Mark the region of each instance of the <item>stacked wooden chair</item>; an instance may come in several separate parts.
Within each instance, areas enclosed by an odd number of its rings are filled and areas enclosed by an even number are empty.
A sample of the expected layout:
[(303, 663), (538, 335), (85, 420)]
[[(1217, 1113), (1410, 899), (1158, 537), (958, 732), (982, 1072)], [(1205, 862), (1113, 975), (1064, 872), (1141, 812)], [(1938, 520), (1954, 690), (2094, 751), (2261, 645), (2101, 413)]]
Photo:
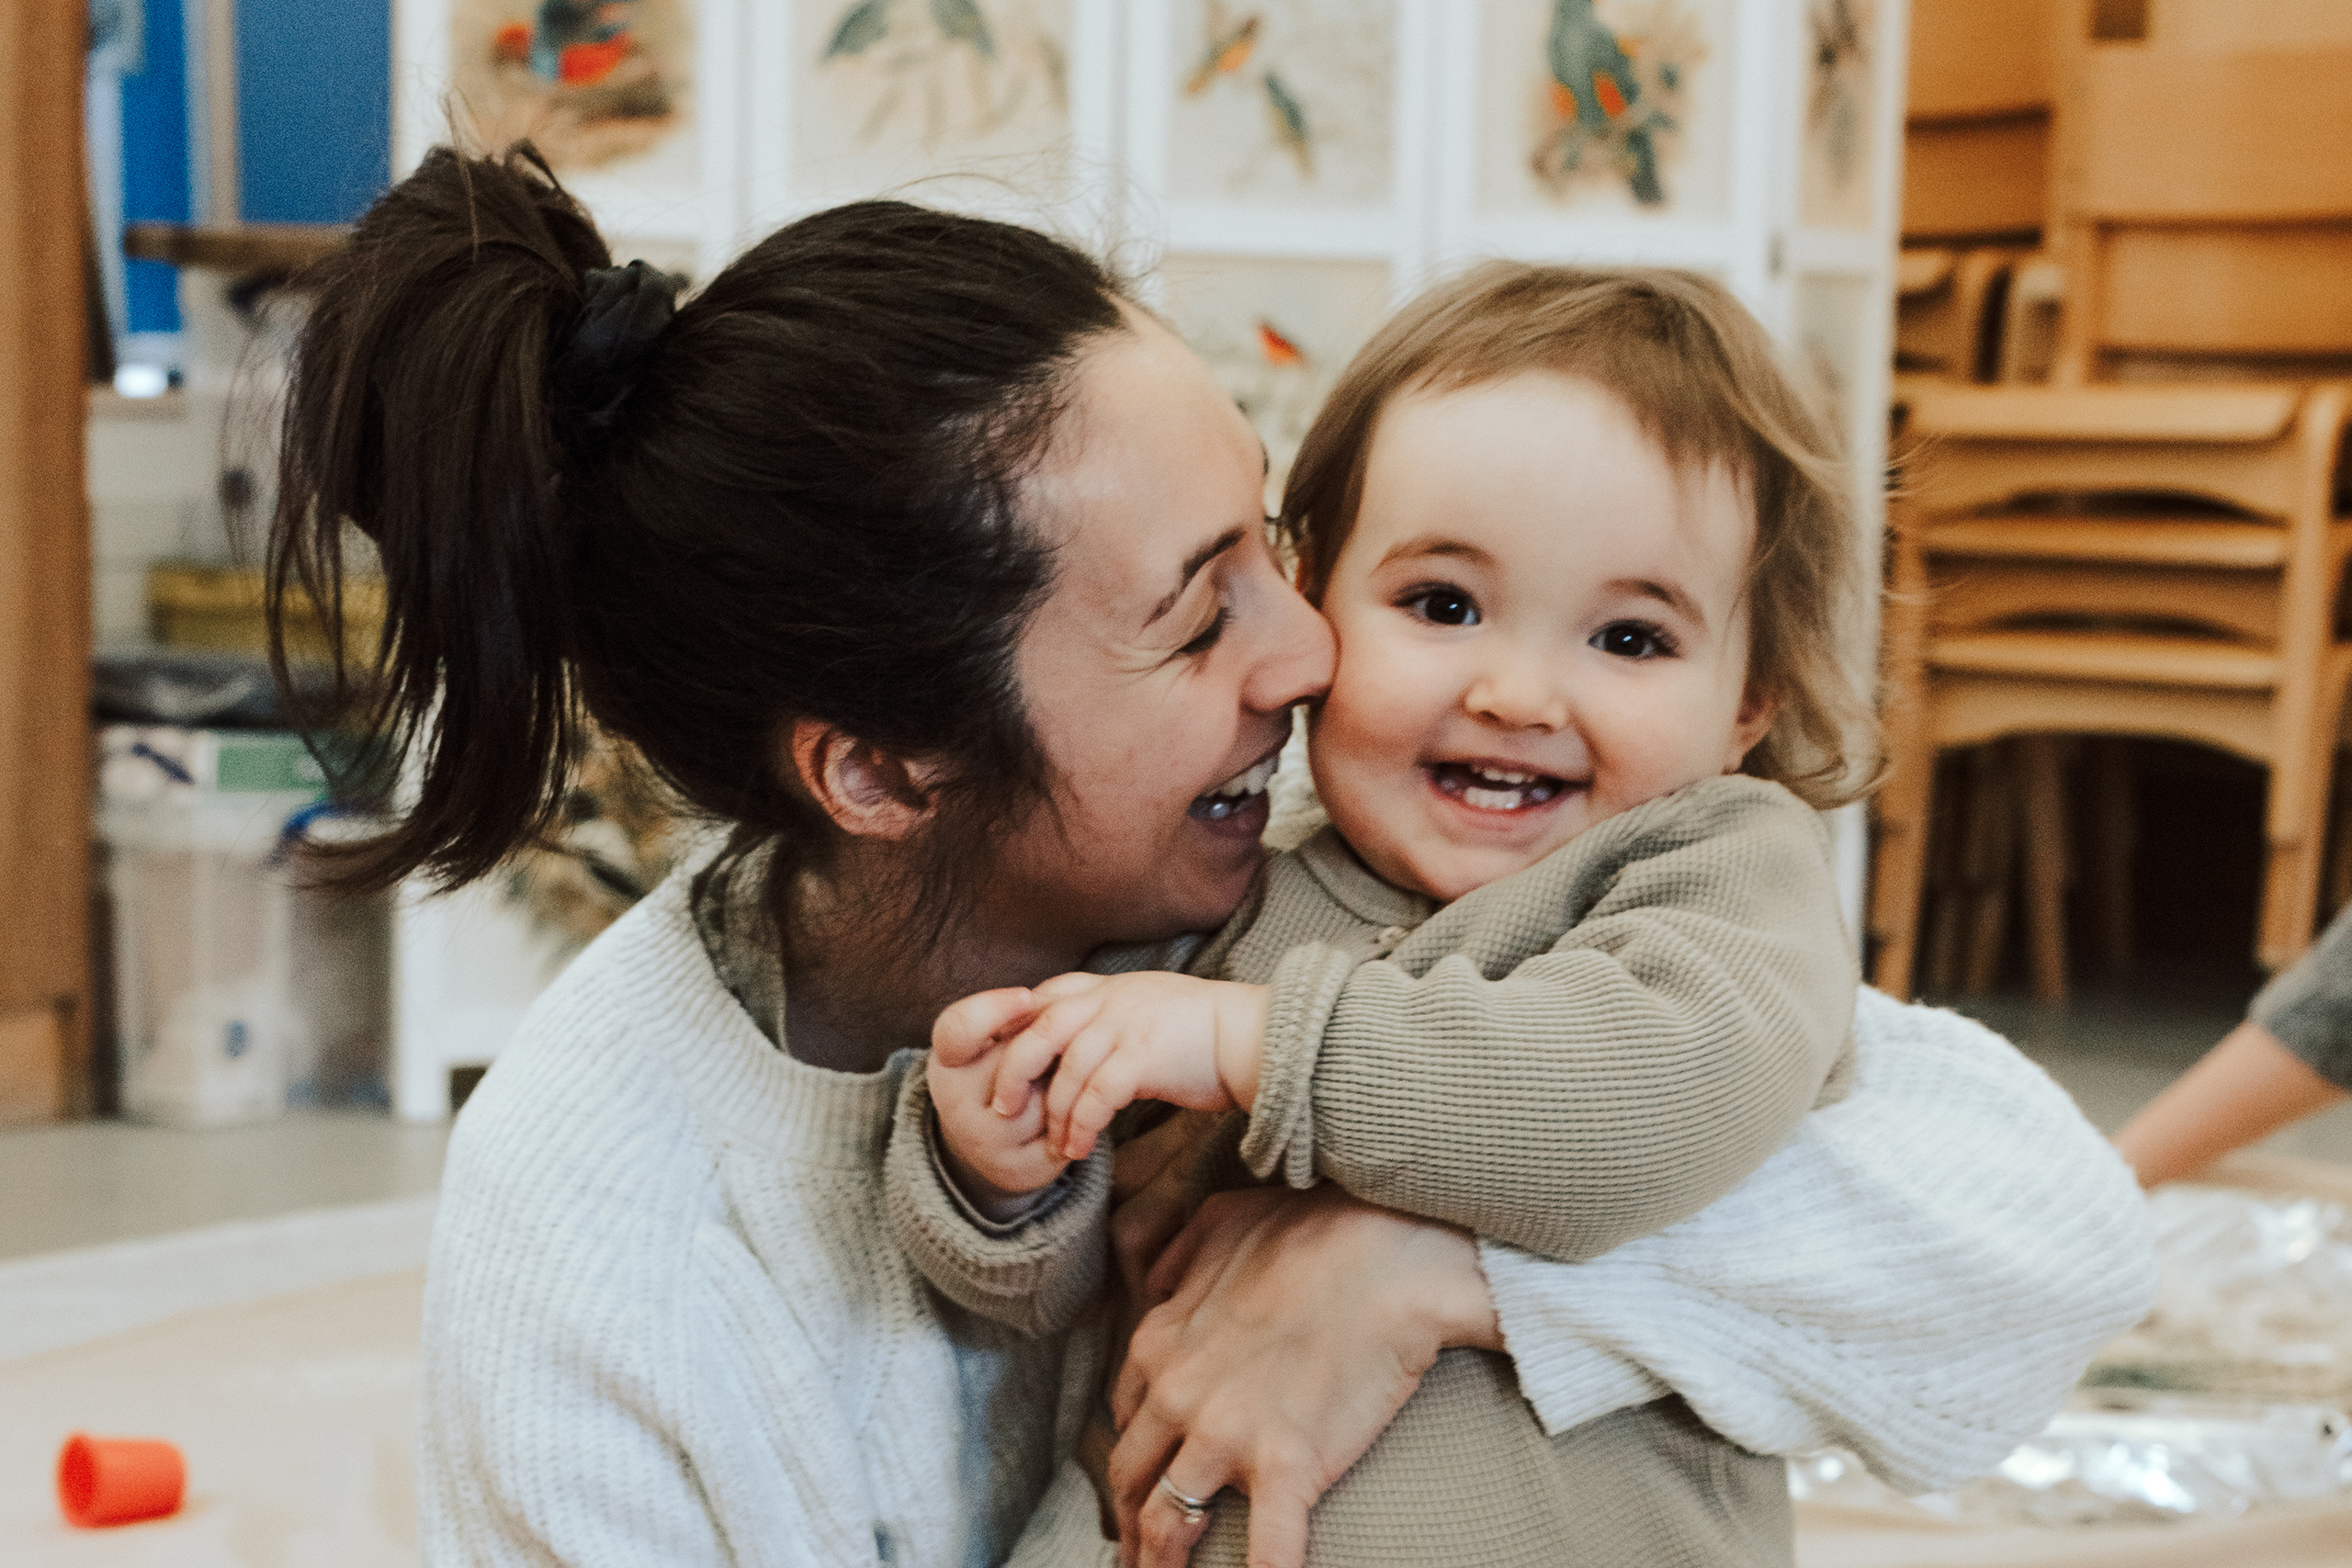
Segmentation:
[(1905, 247), (1898, 262), (1895, 340), (1897, 381), (1906, 386), (1914, 379), (1976, 381), (1992, 379), (2000, 361), (1999, 330), (2005, 320), (2010, 271), (2024, 253), (2016, 247), (1993, 245), (1951, 249), (1928, 246)]
[[(1917, 958), (1935, 761), (1940, 750), (2019, 736), (2034, 797), (2052, 796), (2056, 736), (2167, 737), (2219, 748), (2268, 770), (2267, 854), (2256, 957), (2276, 967), (2308, 945), (2318, 899), (2331, 772), (2352, 657), (2338, 605), (2352, 529), (2339, 516), (2340, 468), (2352, 393), (2332, 377), (2352, 364), (2352, 47), (2233, 49), (2093, 39), (2102, 7), (2086, 0), (2065, 20), (2058, 52), (2049, 248), (2066, 282), (2051, 386), (1905, 385), (1905, 460), (1894, 511), (1886, 641), (1891, 780), (1883, 796), (1871, 918), (1877, 983), (1907, 994)], [(2025, 915), (2038, 994), (2064, 994), (2063, 822), (2043, 820), (2027, 831), (2054, 837), (2026, 856)]]

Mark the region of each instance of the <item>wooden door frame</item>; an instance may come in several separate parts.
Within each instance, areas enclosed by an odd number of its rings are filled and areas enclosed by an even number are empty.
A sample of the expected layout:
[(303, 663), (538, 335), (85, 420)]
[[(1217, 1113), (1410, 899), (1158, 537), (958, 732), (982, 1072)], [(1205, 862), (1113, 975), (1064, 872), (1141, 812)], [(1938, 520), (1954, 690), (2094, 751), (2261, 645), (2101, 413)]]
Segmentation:
[(83, 138), (85, 7), (51, 0), (0, 0), (0, 1122), (44, 1121), (87, 1111), (91, 1028), (90, 882), (92, 871), (88, 704), (91, 632), (90, 539), (85, 469), (86, 205)]

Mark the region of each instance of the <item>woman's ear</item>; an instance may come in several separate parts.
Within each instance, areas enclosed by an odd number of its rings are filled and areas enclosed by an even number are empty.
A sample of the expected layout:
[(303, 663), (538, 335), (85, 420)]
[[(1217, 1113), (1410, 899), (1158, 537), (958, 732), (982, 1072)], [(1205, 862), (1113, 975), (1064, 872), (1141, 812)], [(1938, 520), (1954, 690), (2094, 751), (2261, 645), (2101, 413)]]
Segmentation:
[(934, 809), (931, 788), (939, 772), (934, 764), (912, 764), (815, 718), (793, 720), (786, 743), (792, 772), (808, 795), (842, 832), (858, 837), (897, 840), (910, 838), (929, 820)]
[(1735, 725), (1722, 773), (1728, 774), (1739, 772), (1748, 752), (1768, 734), (1784, 705), (1779, 693), (1752, 681), (1746, 689), (1735, 718)]

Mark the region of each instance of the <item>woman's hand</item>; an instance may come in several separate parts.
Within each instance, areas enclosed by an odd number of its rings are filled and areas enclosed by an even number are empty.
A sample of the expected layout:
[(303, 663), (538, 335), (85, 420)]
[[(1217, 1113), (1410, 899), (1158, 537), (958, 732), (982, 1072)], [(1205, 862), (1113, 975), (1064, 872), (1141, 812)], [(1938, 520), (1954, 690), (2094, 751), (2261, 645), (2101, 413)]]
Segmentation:
[(1500, 1330), (1473, 1240), (1456, 1228), (1374, 1208), (1328, 1184), (1305, 1192), (1268, 1188), (1216, 1194), (1163, 1252), (1147, 1282), (1154, 1304), (1136, 1332), (1113, 1393), (1121, 1435), (1109, 1465), (1124, 1562), (1149, 1568), (1182, 1568), (1203, 1529), (1156, 1486), (1164, 1473), (1178, 1491), (1203, 1500), (1231, 1484), (1250, 1497), (1250, 1560), (1254, 1568), (1295, 1568), (1305, 1560), (1308, 1510), (1383, 1432), (1442, 1349), (1453, 1345), (1501, 1349)]

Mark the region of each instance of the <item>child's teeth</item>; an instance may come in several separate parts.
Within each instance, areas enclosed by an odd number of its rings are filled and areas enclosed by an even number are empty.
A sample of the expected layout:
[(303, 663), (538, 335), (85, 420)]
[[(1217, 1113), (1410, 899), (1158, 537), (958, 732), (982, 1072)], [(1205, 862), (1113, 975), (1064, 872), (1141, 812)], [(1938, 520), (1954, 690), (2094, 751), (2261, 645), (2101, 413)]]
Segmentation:
[(1533, 782), (1536, 775), (1528, 773), (1508, 772), (1481, 768), (1473, 769), (1480, 777), (1501, 785), (1523, 785)]
[(1463, 798), (1465, 803), (1476, 808), (1491, 810), (1511, 810), (1519, 808), (1522, 802), (1522, 792), (1518, 789), (1487, 789), (1473, 785), (1464, 789)]

